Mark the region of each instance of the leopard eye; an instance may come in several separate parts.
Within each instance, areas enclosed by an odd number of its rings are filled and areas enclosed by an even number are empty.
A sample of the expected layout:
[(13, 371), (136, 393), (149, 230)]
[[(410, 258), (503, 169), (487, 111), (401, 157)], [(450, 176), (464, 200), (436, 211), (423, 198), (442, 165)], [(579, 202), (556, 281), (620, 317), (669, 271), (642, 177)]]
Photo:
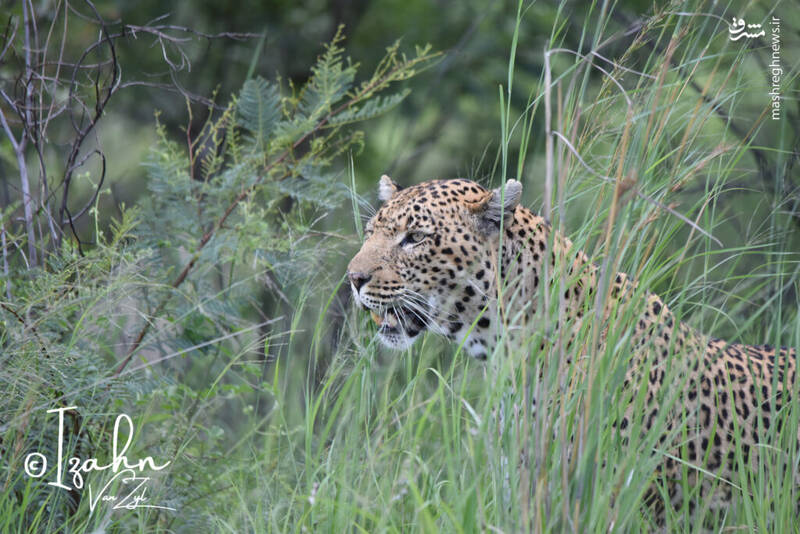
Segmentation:
[(425, 233), (418, 231), (414, 231), (407, 233), (399, 245), (404, 246), (409, 244), (415, 245), (423, 241), (427, 236)]

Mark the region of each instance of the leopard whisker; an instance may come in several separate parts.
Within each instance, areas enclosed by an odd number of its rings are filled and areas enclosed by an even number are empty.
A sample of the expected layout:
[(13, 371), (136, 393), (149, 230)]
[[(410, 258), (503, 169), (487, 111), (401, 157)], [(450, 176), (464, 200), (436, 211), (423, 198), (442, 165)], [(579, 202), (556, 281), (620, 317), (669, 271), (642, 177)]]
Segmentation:
[(440, 306), (434, 305), (428, 301), (421, 294), (409, 289), (405, 289), (401, 298), (407, 298), (412, 299), (408, 302), (414, 302), (415, 305), (420, 306), (427, 315), (428, 318), (432, 320), (437, 316), (443, 316), (447, 320), (457, 320), (457, 317), (454, 313), (443, 310)]

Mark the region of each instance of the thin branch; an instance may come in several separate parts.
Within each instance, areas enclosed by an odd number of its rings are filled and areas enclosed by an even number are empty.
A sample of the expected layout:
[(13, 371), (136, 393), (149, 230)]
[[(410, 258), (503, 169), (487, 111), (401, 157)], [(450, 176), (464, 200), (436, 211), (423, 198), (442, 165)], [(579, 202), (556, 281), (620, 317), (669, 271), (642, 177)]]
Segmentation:
[(38, 342), (43, 353), (48, 357), (50, 357), (50, 353), (47, 349), (47, 345), (44, 338), (40, 334), (35, 325), (29, 323), (15, 310), (8, 304), (0, 301), (0, 307), (4, 309), (15, 317), (23, 326), (25, 330), (30, 330)]
[(9, 272), (9, 266), (7, 252), (6, 230), (4, 223), (0, 223), (0, 246), (2, 247), (3, 269), (5, 280), (6, 295), (8, 300), (12, 301), (11, 286), (12, 283)]
[(40, 178), (41, 189), (39, 199), (39, 205), (35, 214), (38, 218), (39, 213), (44, 213), (46, 217), (51, 237), (54, 243), (58, 243), (61, 231), (61, 227), (55, 224), (50, 208), (50, 204), (53, 196), (50, 192), (47, 178), (46, 165), (42, 147), (43, 133), (44, 132), (40, 131), (36, 141), (33, 145), (39, 162)]
[(78, 248), (78, 252), (80, 256), (85, 256), (82, 248), (82, 243), (79, 237), (76, 229), (74, 225), (74, 218), (72, 217), (68, 208), (65, 208), (65, 212), (67, 215), (67, 221), (70, 229), (76, 242)]
[(7, 52), (10, 48), (16, 35), (17, 27), (13, 18), (10, 15), (8, 21), (6, 28), (6, 32), (3, 38), (5, 43), (3, 47), (2, 51), (0, 51), (0, 60), (1, 62)]
[[(86, 14), (66, 0), (60, 0), (47, 9), (50, 18), (37, 17), (37, 9), (32, 0), (22, 0), (20, 18), (9, 17), (0, 32), (0, 61), (7, 60), (10, 53), (20, 58), (14, 90), (0, 88), (0, 134), (8, 138), (20, 172), (19, 186), (15, 186), (21, 199), (21, 223), (13, 216), (9, 224), (24, 226), (27, 242), (8, 239), (13, 233), (5, 233), (7, 241), (3, 251), (7, 260), (10, 253), (19, 253), (26, 265), (35, 266), (41, 263), (45, 243), (57, 250), (66, 230), (76, 234), (75, 220), (89, 212), (105, 183), (106, 157), (97, 149), (84, 156), (84, 148), (90, 135), (97, 136), (97, 126), (112, 96), (123, 87), (146, 86), (181, 94), (191, 102), (219, 109), (213, 101), (188, 91), (180, 82), (175, 73), (191, 68), (191, 57), (183, 48), (187, 43), (201, 39), (230, 39), (239, 41), (259, 37), (260, 34), (231, 32), (205, 33), (183, 26), (161, 23), (167, 15), (156, 18), (145, 26), (105, 21), (91, 0), (83, 0)], [(123, 81), (117, 52), (118, 40), (137, 39), (145, 35), (160, 51), (166, 64), (165, 72), (157, 76), (171, 76), (169, 83), (149, 83), (145, 80)], [(50, 124), (57, 120), (70, 120), (74, 133), (67, 142), (63, 174), (58, 184), (51, 184), (43, 146)], [(101, 158), (101, 175), (89, 200), (76, 211), (69, 209), (75, 174), (94, 154)], [(80, 52), (76, 62), (69, 57), (67, 40), (77, 19), (99, 29), (99, 34)], [(39, 183), (31, 183), (33, 169), (26, 163), (32, 147), (38, 158)], [(38, 24), (43, 22), (47, 25), (40, 45)]]
[[(3, 112), (2, 108), (0, 108), (0, 124), (3, 128), (12, 146), (12, 148), (16, 153), (19, 149), (19, 144), (16, 139), (9, 125)], [(0, 91), (0, 95), (8, 102), (13, 106), (13, 104), (5, 93), (1, 88)]]
[(178, 87), (168, 84), (156, 82), (149, 82), (134, 80), (135, 81), (122, 82), (119, 86), (120, 89), (131, 87), (147, 87), (180, 94), (193, 102), (201, 104), (207, 107), (211, 107), (216, 110), (222, 109), (222, 106), (220, 106), (210, 99), (201, 95), (192, 93), (182, 87)]
[[(67, 214), (67, 220), (75, 238), (78, 242), (80, 252), (80, 242), (74, 227), (74, 222), (67, 207), (70, 185), (76, 165), (76, 160), (84, 141), (100, 119), (106, 106), (114, 91), (120, 71), (118, 67), (116, 51), (113, 40), (108, 32), (104, 21), (90, 0), (85, 0), (95, 14), (96, 22), (101, 26), (101, 34), (105, 37), (85, 50), (78, 62), (78, 66), (96, 46), (103, 42), (107, 43), (111, 57), (111, 81), (105, 91), (101, 91), (100, 84), (100, 69), (97, 70), (94, 84), (95, 94), (95, 101), (94, 112), (85, 128), (80, 128), (74, 119), (74, 115), (70, 114), (76, 134), (67, 162), (62, 185), (62, 195), (61, 206), (59, 210), (59, 221), (65, 221), (64, 215)], [(70, 100), (81, 101), (75, 96), (76, 80), (78, 71), (76, 67), (73, 71), (70, 86)], [(103, 157), (103, 169), (105, 169), (105, 163)], [(81, 102), (83, 109), (85, 105)]]
[[(184, 42), (190, 40), (189, 38), (180, 38), (174, 37), (164, 32), (164, 30), (172, 30), (192, 34), (207, 39), (221, 39), (244, 40), (261, 37), (261, 33), (222, 32), (214, 34), (210, 34), (198, 31), (188, 27), (173, 25), (159, 25), (155, 26), (151, 25), (142, 26), (132, 25), (123, 25), (123, 31), (130, 31), (136, 39), (136, 32), (149, 33), (173, 42)], [(165, 15), (159, 18), (167, 16)]]
[[(64, 53), (66, 46), (68, 31), (68, 22), (67, 9), (65, 5), (64, 12), (64, 22), (61, 43), (58, 60), (55, 64), (56, 70), (52, 80), (53, 84), (51, 90), (51, 94), (55, 95), (58, 84), (60, 80), (60, 75), (62, 67), (66, 66), (64, 62)], [(46, 131), (49, 124), (52, 119), (60, 115), (60, 112), (55, 112), (54, 109), (57, 99), (52, 97), (50, 107), (46, 119), (44, 119), (41, 130), (41, 136), (46, 138)], [(45, 70), (48, 63), (43, 57), (42, 65), (42, 79), (45, 80)], [(57, 17), (54, 17), (51, 27), (51, 32), (55, 25)], [(59, 10), (56, 9), (56, 16)], [(48, 42), (50, 37), (48, 34)]]
[(89, 156), (96, 154), (100, 157), (101, 165), (100, 179), (90, 200), (75, 215), (70, 217), (66, 220), (61, 221), (62, 225), (69, 223), (71, 225), (77, 220), (81, 218), (95, 203), (103, 185), (106, 174), (106, 159), (104, 154), (99, 150), (95, 149), (84, 157), (78, 166), (82, 165)]
[[(33, 92), (31, 61), (31, 30), (32, 24), (31, 19), (33, 15), (30, 1), (23, 0), (22, 4), (23, 12), (25, 73), (24, 71), (25, 97), (22, 109), (15, 107), (21, 116), (26, 127), (20, 134), (20, 138), (15, 148), (15, 154), (19, 169), (26, 231), (28, 239), (28, 253), (31, 265), (36, 266), (38, 262), (37, 257), (35, 231), (33, 217), (32, 199), (30, 189), (30, 184), (25, 154), (31, 121), (31, 112)], [(9, 134), (10, 129), (4, 119), (3, 125)]]

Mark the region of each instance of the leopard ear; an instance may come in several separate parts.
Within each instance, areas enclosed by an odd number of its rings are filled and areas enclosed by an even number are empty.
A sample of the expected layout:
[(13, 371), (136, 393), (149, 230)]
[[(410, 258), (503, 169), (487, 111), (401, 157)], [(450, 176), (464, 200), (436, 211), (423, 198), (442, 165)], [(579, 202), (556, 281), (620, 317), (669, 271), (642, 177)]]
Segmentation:
[(502, 217), (505, 226), (509, 225), (513, 218), (513, 213), (520, 201), (522, 190), (522, 186), (520, 182), (510, 179), (502, 186), (489, 192), (486, 192), (484, 197), (470, 206), (470, 210), (480, 217), (479, 226), (485, 228), (499, 229), (500, 222)]
[(378, 196), (381, 201), (384, 202), (388, 201), (400, 188), (388, 175), (385, 174), (381, 176), (379, 183), (379, 189)]

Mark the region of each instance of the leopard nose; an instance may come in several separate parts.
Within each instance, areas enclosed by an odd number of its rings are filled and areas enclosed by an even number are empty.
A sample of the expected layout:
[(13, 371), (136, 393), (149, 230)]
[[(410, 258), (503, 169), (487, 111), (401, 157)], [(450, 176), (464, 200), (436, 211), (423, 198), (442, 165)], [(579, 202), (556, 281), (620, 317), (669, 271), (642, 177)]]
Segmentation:
[(353, 286), (357, 293), (361, 287), (371, 279), (371, 275), (360, 272), (348, 272), (348, 277)]

